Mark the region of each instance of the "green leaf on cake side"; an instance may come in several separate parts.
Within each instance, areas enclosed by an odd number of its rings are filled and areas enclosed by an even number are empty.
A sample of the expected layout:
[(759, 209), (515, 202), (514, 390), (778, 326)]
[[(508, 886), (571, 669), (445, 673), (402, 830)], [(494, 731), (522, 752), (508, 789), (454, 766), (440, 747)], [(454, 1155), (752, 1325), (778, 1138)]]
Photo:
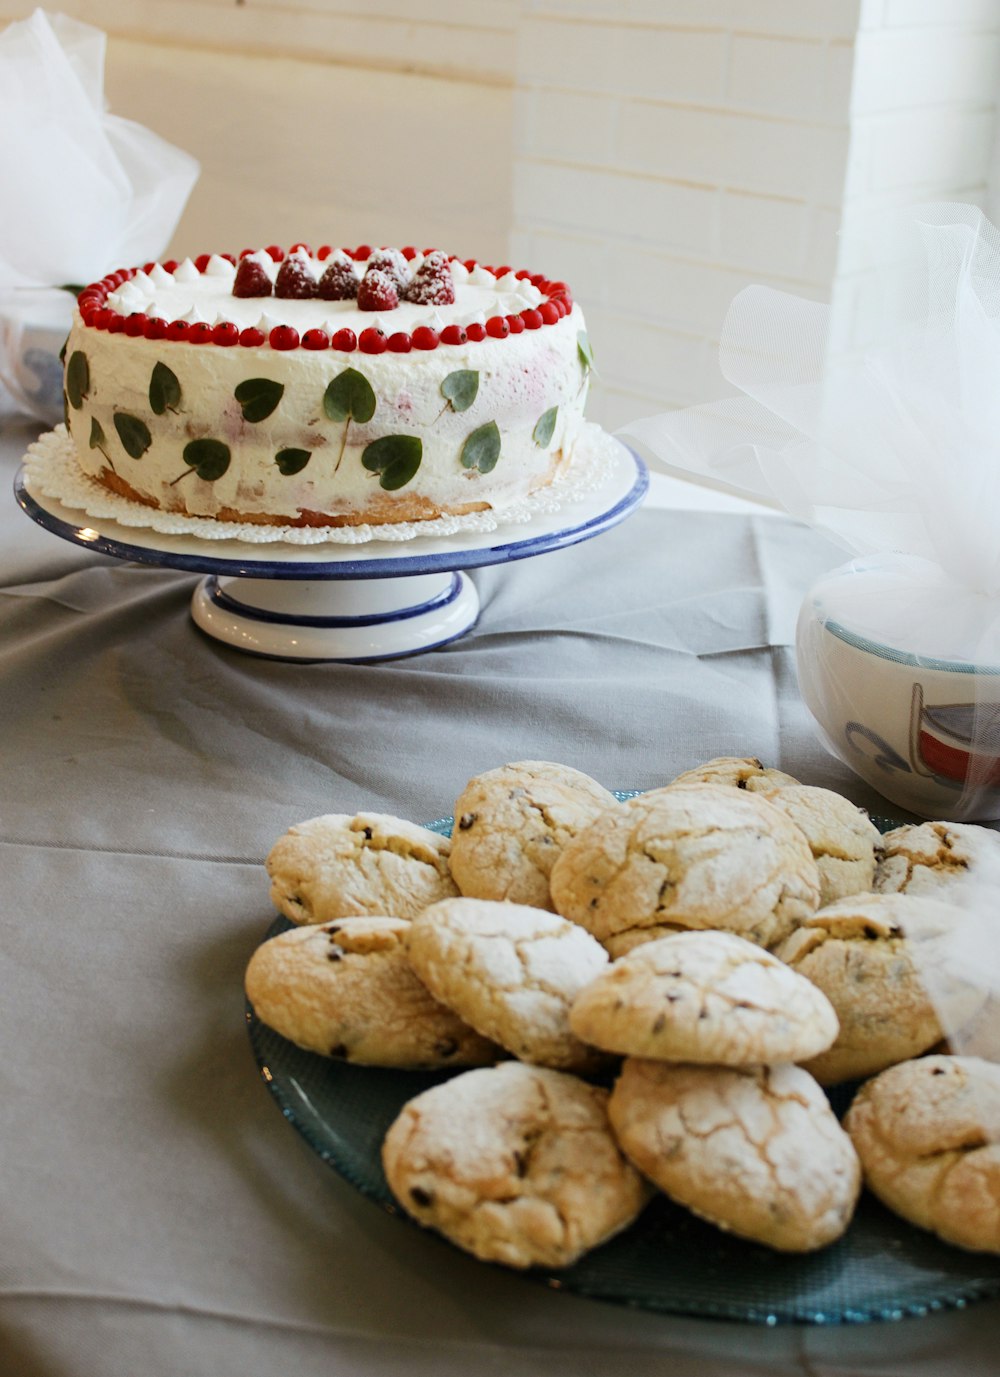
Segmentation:
[(63, 413), (65, 426), (68, 432), (71, 431), (71, 422), (69, 401), (67, 393), (64, 387), (62, 394), (63, 402)]
[(58, 356), (60, 363), (65, 364), (66, 356), (69, 340), (68, 334), (60, 349)]
[(114, 415), (113, 422), (124, 449), (131, 458), (136, 460), (141, 459), (152, 443), (151, 431), (142, 420), (127, 413), (119, 412)]
[(244, 420), (252, 423), (256, 423), (270, 416), (277, 407), (284, 393), (284, 385), (266, 378), (250, 378), (238, 384), (234, 391), (235, 400), (240, 404)]
[(279, 451), (275, 456), (275, 463), (282, 475), (290, 476), (298, 473), (305, 468), (311, 457), (311, 451), (295, 448), (287, 448)]
[(157, 362), (152, 371), (148, 392), (150, 405), (155, 415), (162, 415), (168, 410), (174, 411), (178, 408), (181, 398), (181, 388), (178, 378), (169, 367), (161, 362)]
[(478, 392), (480, 374), (475, 370), (456, 370), (447, 375), (442, 382), (440, 390), (453, 410), (458, 413), (466, 411), (474, 402)]
[(190, 442), (184, 448), (183, 459), (189, 466), (187, 472), (195, 471), (202, 480), (212, 482), (221, 477), (228, 469), (231, 457), (229, 447), (219, 440), (208, 438), (201, 438)]
[(327, 386), (323, 399), (324, 414), (332, 421), (344, 423), (340, 449), (334, 468), (334, 473), (338, 470), (346, 448), (349, 429), (352, 420), (364, 425), (373, 417), (377, 404), (376, 396), (366, 377), (356, 369), (350, 367), (343, 370)]
[(500, 455), (501, 439), (499, 430), (495, 422), (491, 421), (472, 432), (467, 438), (463, 446), (460, 457), (462, 466), (467, 469), (475, 469), (484, 474), (491, 472), (495, 467)]
[(536, 444), (543, 449), (548, 446), (554, 433), (558, 412), (558, 406), (554, 406), (543, 413), (536, 424), (533, 431), (533, 439)]
[(112, 462), (107, 448), (108, 441), (103, 428), (96, 418), (92, 418), (89, 445), (90, 449), (98, 449), (110, 463)]
[(380, 485), (383, 489), (391, 491), (401, 488), (413, 478), (419, 469), (422, 458), (422, 442), (417, 436), (399, 435), (388, 435), (371, 442), (362, 453), (361, 462), (368, 471), (380, 474)]
[(71, 406), (77, 410), (81, 409), (85, 398), (89, 395), (90, 383), (89, 363), (86, 355), (82, 351), (76, 350), (70, 357), (66, 369), (65, 380), (66, 392)]
[(361, 424), (367, 423), (374, 414), (377, 403), (375, 393), (365, 376), (354, 368), (346, 368), (329, 383), (323, 398), (323, 406), (326, 417), (335, 422), (343, 422), (352, 419)]
[(595, 363), (593, 351), (587, 333), (581, 330), (577, 335), (578, 354), (585, 371), (589, 372), (594, 369)]

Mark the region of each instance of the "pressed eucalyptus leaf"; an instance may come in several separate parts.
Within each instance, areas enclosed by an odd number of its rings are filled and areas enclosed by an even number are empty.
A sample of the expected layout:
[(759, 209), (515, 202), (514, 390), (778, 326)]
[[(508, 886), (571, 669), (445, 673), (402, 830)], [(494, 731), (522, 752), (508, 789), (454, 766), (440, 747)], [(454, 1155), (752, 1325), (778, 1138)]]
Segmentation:
[(184, 449), (183, 454), (184, 462), (197, 472), (198, 476), (207, 481), (215, 481), (227, 471), (230, 463), (230, 448), (218, 439), (202, 438), (190, 442)]
[(311, 451), (295, 448), (287, 448), (279, 451), (275, 456), (275, 464), (283, 475), (290, 476), (298, 473), (305, 468), (311, 457)]
[(366, 423), (372, 418), (377, 405), (375, 393), (366, 377), (355, 368), (346, 368), (331, 381), (324, 394), (323, 405), (326, 416), (332, 421), (341, 422), (352, 419), (362, 424)]
[(584, 367), (588, 370), (594, 369), (595, 364), (593, 351), (586, 332), (581, 330), (577, 334), (578, 353)]
[(126, 453), (135, 460), (141, 459), (152, 443), (152, 437), (149, 429), (142, 420), (127, 413), (119, 412), (113, 416), (114, 425)]
[(90, 383), (89, 363), (86, 355), (82, 351), (76, 350), (70, 357), (66, 369), (65, 382), (67, 395), (71, 406), (75, 409), (81, 409), (84, 399), (89, 395)]
[(471, 432), (463, 446), (460, 457), (461, 463), (466, 469), (475, 469), (484, 474), (491, 472), (495, 467), (500, 455), (501, 441), (499, 429), (493, 420)]
[(58, 356), (60, 363), (65, 364), (67, 349), (68, 348), (69, 336), (67, 336), (60, 349)]
[(89, 440), (89, 447), (92, 449), (98, 449), (106, 453), (107, 439), (102, 427), (96, 418), (92, 418), (91, 430)]
[(480, 376), (478, 370), (456, 370), (447, 375), (442, 382), (440, 389), (442, 394), (448, 401), (455, 412), (465, 412), (475, 401), (478, 392)]
[(558, 412), (558, 406), (554, 406), (543, 413), (537, 422), (533, 431), (533, 440), (539, 447), (544, 448), (549, 444), (554, 433)]
[(422, 442), (417, 436), (401, 435), (388, 435), (371, 442), (362, 453), (361, 460), (365, 468), (380, 475), (380, 486), (386, 490), (397, 490), (413, 479), (420, 466), (422, 458)]
[(266, 378), (251, 378), (239, 383), (234, 391), (235, 398), (239, 403), (245, 420), (252, 423), (258, 422), (271, 415), (278, 405), (283, 395), (284, 385)]
[(168, 410), (175, 410), (179, 405), (181, 398), (181, 387), (178, 379), (171, 369), (161, 362), (157, 362), (152, 371), (149, 387), (149, 402), (154, 413), (161, 416)]

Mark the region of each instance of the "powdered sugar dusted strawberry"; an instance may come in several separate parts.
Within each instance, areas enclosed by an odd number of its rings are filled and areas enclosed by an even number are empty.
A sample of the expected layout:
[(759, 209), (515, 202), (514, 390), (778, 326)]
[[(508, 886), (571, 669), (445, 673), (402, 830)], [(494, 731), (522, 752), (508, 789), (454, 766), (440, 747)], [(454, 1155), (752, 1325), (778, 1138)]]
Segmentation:
[(399, 296), (395, 283), (387, 273), (377, 268), (368, 268), (358, 290), (357, 302), (359, 310), (368, 311), (392, 310), (399, 305)]
[(232, 296), (243, 298), (265, 297), (272, 295), (272, 284), (270, 278), (260, 261), (253, 257), (249, 256), (241, 259), (237, 267), (232, 290)]
[(274, 295), (279, 298), (294, 299), (309, 299), (317, 296), (317, 283), (308, 264), (301, 255), (292, 254), (281, 263), (274, 285)]
[(328, 262), (318, 285), (318, 295), (325, 300), (345, 300), (357, 298), (360, 283), (352, 262), (345, 254), (338, 254)]
[(435, 251), (424, 259), (414, 276), (406, 292), (406, 299), (412, 303), (431, 305), (443, 305), (455, 303), (455, 290), (449, 262), (443, 253)]
[(382, 248), (373, 251), (368, 261), (366, 271), (377, 269), (385, 273), (395, 284), (399, 298), (403, 297), (412, 275), (407, 261), (400, 250), (391, 248)]

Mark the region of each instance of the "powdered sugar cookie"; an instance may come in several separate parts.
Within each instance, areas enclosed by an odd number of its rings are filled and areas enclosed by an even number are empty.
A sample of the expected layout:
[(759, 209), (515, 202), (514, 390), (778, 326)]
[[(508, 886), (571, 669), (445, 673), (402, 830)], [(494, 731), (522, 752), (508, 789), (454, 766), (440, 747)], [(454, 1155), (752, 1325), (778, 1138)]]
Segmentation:
[(841, 795), (826, 789), (803, 785), (790, 785), (767, 794), (767, 799), (804, 832), (818, 866), (821, 890), (820, 901), (822, 907), (845, 896), (873, 890), (876, 865), (876, 849), (881, 841), (881, 834), (866, 813)]
[(463, 898), (435, 903), (412, 921), (407, 946), (414, 970), (436, 999), (452, 1008), (467, 1023), (523, 1061), (565, 1069), (586, 1069), (600, 1064), (599, 1054), (579, 1041), (569, 1029), (569, 1008), (577, 992), (609, 964), (607, 953), (585, 930), (551, 913), (521, 905)]
[(883, 835), (874, 886), (879, 893), (901, 892), (947, 898), (942, 891), (977, 881), (1000, 888), (1000, 837), (992, 830), (972, 824), (933, 821), (920, 824), (905, 825)]
[(649, 942), (654, 941), (689, 930), (674, 925), (666, 924), (652, 924), (645, 927), (627, 929), (604, 938), (601, 943), (613, 961), (615, 961)]
[(586, 928), (603, 942), (629, 932), (674, 926), (680, 929), (727, 929), (767, 947), (779, 942), (819, 906), (819, 873), (805, 836), (784, 814), (758, 794), (709, 784), (673, 785), (643, 794), (601, 815), (565, 847), (553, 868), (550, 888), (557, 912)]
[(605, 809), (618, 806), (614, 795), (588, 776), (568, 766), (541, 761), (523, 761), (502, 766), (472, 778), (456, 802), (450, 861), (451, 872), (463, 896), (508, 901), (551, 910), (548, 879), (553, 865), (564, 844)]
[(707, 783), (743, 789), (752, 792), (770, 793), (778, 789), (798, 784), (799, 780), (776, 769), (764, 766), (760, 760), (754, 757), (717, 757), (680, 774), (672, 781), (672, 785), (685, 785), (695, 783)]
[(466, 1025), (451, 1010), (436, 1002), (413, 972), (406, 953), (407, 920), (384, 917), (364, 917), (293, 929), (273, 937), (254, 952), (245, 974), (245, 991), (260, 1020), (305, 1050), (365, 1065), (406, 1068), (426, 1068), (491, 1064), (504, 1053)]
[[(929, 1049), (942, 1037), (942, 1019), (951, 1027), (962, 1026), (981, 1005), (984, 994), (946, 975), (943, 961), (957, 921), (956, 911), (941, 902), (908, 894), (871, 894), (846, 897), (809, 918), (775, 953), (820, 988), (832, 1003), (840, 1023), (840, 1032), (831, 1049), (804, 1063), (823, 1085), (868, 1076)], [(934, 978), (934, 990), (927, 989), (931, 973)]]
[(347, 916), (386, 915), (409, 918), (431, 903), (458, 893), (448, 867), (450, 840), (413, 823), (387, 815), (364, 813), (355, 816), (334, 814), (317, 817), (292, 827), (272, 848), (265, 863), (271, 880), (271, 899), (280, 912), (295, 924), (320, 923)]
[(1000, 1066), (973, 1057), (928, 1056), (891, 1067), (861, 1087), (844, 1120), (860, 1157), (867, 1185), (888, 1207), (921, 1228), (934, 1232), (948, 1242), (973, 1251), (1000, 1252)]
[(607, 1091), (560, 1072), (510, 1061), (492, 1068), (462, 1073), (408, 1101), (386, 1135), (381, 1156), (389, 1186), (404, 1209), (422, 1224), (435, 1229), (477, 1257), (519, 1268), (533, 1266), (564, 1267), (632, 1222), (648, 1199), (650, 1189), (620, 1151), (607, 1121)]
[(737, 1066), (750, 1066), (803, 1060), (828, 1048), (837, 1036), (838, 1022), (831, 1004), (818, 988), (760, 947), (728, 932), (686, 932), (647, 943), (615, 962), (577, 995), (570, 1013), (570, 1028), (583, 1040), (611, 1052), (646, 1058)]
[(742, 1070), (635, 1059), (626, 1060), (609, 1101), (609, 1116), (618, 1141), (634, 1164), (672, 1198), (719, 1227), (784, 1251), (809, 1251), (833, 1242), (848, 1227), (860, 1189), (860, 1171), (856, 1153), (816, 1081), (799, 1067), (790, 1065)]

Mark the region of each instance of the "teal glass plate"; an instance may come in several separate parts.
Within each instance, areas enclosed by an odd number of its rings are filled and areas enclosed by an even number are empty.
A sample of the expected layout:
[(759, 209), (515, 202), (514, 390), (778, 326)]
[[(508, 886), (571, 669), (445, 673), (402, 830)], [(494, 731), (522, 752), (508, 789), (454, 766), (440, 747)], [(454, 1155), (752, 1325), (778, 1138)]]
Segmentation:
[[(865, 1191), (848, 1232), (835, 1244), (814, 1254), (782, 1254), (725, 1233), (701, 1221), (660, 1194), (629, 1229), (563, 1270), (533, 1269), (519, 1274), (526, 1279), (595, 1299), (660, 1313), (773, 1326), (788, 1323), (821, 1325), (897, 1320), (965, 1306), (1000, 1294), (1000, 1257), (963, 1252), (900, 1220)], [(402, 1072), (350, 1066), (301, 1050), (262, 1023), (248, 1004), (246, 1014), (251, 1045), (263, 1079), (285, 1117), (323, 1161), (372, 1201), (413, 1228), (420, 1227), (395, 1204), (381, 1168), (380, 1151), (384, 1135), (408, 1099), (455, 1073)], [(851, 1088), (837, 1087), (830, 1096), (838, 1113), (847, 1109)], [(265, 935), (265, 940), (292, 926), (279, 917)], [(448, 835), (451, 817), (428, 825)], [(895, 825), (890, 820), (874, 819), (884, 831)], [(635, 791), (619, 791), (619, 798), (632, 797)]]

